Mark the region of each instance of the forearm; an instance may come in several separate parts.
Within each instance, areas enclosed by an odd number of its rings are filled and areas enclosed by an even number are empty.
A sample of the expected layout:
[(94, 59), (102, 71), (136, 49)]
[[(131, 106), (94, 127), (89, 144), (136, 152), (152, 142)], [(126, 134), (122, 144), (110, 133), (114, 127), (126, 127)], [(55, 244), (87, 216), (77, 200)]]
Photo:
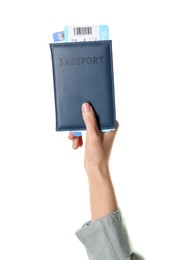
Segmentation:
[(92, 220), (93, 221), (97, 219), (101, 218), (106, 215), (117, 210), (118, 206), (116, 197), (113, 185), (108, 167), (106, 166), (101, 171), (101, 169), (90, 172), (86, 172), (88, 173), (89, 188), (90, 194), (90, 204)]
[(116, 198), (108, 167), (97, 167), (97, 171), (91, 163), (91, 169), (86, 170), (88, 176), (90, 193), (90, 200), (91, 208), (92, 220), (85, 223), (82, 228), (77, 231), (76, 234), (77, 236), (84, 245), (87, 251), (89, 259), (96, 260), (119, 260), (121, 259), (132, 260), (131, 256), (133, 252), (133, 249), (128, 234), (126, 227), (126, 224), (120, 210), (118, 207)]

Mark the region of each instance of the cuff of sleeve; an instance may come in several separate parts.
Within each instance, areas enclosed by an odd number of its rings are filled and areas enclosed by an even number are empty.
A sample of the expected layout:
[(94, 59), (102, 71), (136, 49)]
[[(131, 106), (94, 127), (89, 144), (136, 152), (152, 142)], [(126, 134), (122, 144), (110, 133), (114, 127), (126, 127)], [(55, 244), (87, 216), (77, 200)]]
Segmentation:
[(100, 260), (104, 259), (108, 260), (119, 259), (128, 259), (133, 252), (131, 241), (130, 241), (125, 221), (123, 217), (120, 208), (118, 210), (107, 215), (100, 219), (96, 220), (93, 222), (89, 221), (84, 224), (83, 227), (76, 231), (76, 235), (86, 248), (88, 256), (92, 259), (100, 259)]

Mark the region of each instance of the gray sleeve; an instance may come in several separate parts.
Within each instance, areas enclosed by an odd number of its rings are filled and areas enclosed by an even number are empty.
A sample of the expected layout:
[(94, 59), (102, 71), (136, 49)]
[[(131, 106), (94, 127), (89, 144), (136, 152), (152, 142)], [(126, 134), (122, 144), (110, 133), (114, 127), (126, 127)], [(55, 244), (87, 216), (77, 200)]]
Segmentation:
[(90, 221), (84, 224), (83, 227), (77, 230), (76, 234), (79, 239), (85, 247), (90, 260), (130, 260), (133, 250), (124, 219), (119, 208), (118, 210), (104, 217), (93, 222)]

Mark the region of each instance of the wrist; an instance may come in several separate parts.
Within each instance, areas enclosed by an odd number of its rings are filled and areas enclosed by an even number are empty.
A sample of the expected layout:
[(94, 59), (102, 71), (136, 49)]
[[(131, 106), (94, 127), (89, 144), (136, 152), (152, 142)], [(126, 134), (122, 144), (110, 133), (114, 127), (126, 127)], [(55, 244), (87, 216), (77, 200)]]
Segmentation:
[(97, 166), (93, 166), (87, 167), (89, 166), (85, 167), (85, 168), (89, 181), (94, 182), (92, 181), (100, 182), (104, 180), (107, 181), (105, 180), (110, 180), (110, 176), (109, 165), (107, 164), (102, 164), (104, 165)]

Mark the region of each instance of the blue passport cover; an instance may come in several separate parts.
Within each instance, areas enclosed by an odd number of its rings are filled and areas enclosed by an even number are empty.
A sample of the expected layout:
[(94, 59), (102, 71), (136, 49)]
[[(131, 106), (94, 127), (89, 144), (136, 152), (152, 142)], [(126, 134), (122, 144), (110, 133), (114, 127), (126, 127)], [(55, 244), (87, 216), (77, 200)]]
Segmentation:
[(115, 129), (116, 125), (115, 100), (113, 67), (112, 52), (112, 40), (107, 40), (105, 41), (75, 42), (65, 43), (51, 43), (50, 46), (52, 61), (54, 92), (55, 102), (56, 124), (56, 131), (77, 131), (86, 130), (86, 128), (82, 116), (81, 107), (83, 102), (89, 102), (92, 106), (96, 114), (99, 128), (103, 131)]

